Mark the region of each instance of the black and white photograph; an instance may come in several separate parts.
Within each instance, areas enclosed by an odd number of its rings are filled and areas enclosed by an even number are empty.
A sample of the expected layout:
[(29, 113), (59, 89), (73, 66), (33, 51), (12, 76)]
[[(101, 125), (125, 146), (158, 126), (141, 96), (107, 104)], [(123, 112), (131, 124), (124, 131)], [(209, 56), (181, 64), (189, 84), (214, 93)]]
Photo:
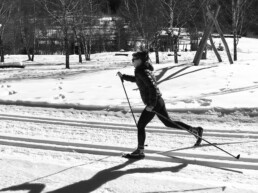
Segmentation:
[(0, 0), (0, 193), (177, 193), (258, 193), (258, 0)]

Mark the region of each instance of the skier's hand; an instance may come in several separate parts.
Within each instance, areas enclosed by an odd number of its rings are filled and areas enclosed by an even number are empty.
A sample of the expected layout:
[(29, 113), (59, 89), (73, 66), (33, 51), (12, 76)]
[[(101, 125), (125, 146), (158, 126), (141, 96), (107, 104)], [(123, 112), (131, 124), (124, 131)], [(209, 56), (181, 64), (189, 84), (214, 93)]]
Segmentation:
[(117, 74), (122, 80), (122, 76), (123, 76), (121, 72), (118, 72)]
[(120, 78), (122, 82), (124, 82), (123, 78), (123, 74), (120, 72), (117, 73), (117, 74)]
[(153, 106), (147, 106), (146, 109), (148, 112), (152, 112), (154, 108)]

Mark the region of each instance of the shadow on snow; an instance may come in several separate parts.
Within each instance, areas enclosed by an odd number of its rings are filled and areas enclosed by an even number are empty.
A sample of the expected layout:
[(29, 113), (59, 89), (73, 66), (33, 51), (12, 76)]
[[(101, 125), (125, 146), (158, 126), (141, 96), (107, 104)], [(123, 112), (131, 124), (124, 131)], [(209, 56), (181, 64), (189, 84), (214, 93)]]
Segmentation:
[[(128, 160), (122, 164), (109, 168), (99, 172), (93, 176), (93, 177), (88, 180), (84, 180), (64, 187), (50, 192), (48, 193), (80, 193), (91, 192), (97, 189), (107, 182), (114, 180), (120, 177), (128, 174), (141, 173), (149, 173), (162, 172), (166, 171), (169, 172), (173, 172), (175, 173), (186, 167), (188, 164), (183, 163), (175, 167), (153, 168), (136, 168), (130, 169), (123, 171), (119, 170), (139, 160)], [(28, 182), (23, 184), (2, 189), (1, 191), (10, 191), (27, 190), (31, 193), (41, 193), (44, 189), (46, 185), (45, 184), (33, 183)], [(59, 173), (60, 173), (66, 170), (61, 171), (51, 175), (45, 176), (46, 177), (52, 176)], [(43, 178), (39, 178), (37, 180), (41, 179)], [(36, 180), (31, 181), (32, 182)]]

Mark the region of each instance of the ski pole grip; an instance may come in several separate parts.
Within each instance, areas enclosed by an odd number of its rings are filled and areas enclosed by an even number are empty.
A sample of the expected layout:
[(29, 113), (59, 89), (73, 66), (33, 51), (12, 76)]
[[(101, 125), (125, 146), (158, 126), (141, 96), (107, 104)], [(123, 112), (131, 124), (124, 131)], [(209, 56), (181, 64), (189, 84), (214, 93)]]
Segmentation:
[(119, 73), (122, 74), (119, 72), (117, 72), (117, 77), (118, 75), (122, 83), (123, 82), (124, 82), (123, 78), (119, 75)]

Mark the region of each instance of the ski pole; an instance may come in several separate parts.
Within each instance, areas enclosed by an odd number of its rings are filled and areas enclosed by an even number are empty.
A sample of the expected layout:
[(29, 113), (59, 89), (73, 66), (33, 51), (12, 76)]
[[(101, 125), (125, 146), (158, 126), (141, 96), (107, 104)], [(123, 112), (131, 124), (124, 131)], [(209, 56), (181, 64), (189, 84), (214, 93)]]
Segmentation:
[(132, 115), (137, 128), (138, 128), (137, 122), (133, 112), (132, 109), (128, 96), (124, 85), (124, 80), (120, 77), (123, 87), (127, 100), (130, 108), (131, 112)]
[(197, 137), (202, 139), (202, 140), (215, 147), (231, 156), (235, 158), (235, 159), (239, 159), (240, 158), (240, 154), (236, 156), (235, 156), (227, 151), (219, 147), (214, 144), (211, 143), (202, 137), (201, 137), (198, 135), (192, 132), (181, 126), (177, 124), (171, 120), (167, 118), (159, 113), (155, 111), (151, 111), (153, 112), (159, 116), (163, 118), (172, 123), (181, 129), (184, 130), (188, 131), (189, 133)]

